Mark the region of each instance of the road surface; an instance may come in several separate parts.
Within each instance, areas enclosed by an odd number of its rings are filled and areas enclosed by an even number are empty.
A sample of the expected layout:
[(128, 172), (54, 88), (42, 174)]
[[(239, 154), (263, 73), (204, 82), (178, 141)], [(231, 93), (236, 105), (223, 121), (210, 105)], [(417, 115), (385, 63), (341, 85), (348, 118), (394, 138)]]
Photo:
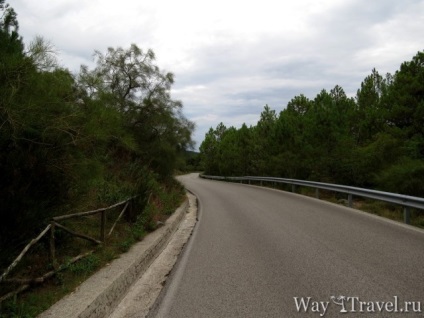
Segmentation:
[(344, 207), (286, 192), (246, 185), (199, 179), (196, 174), (179, 177), (186, 187), (196, 195), (199, 201), (199, 221), (190, 239), (149, 317), (339, 317), (342, 310), (347, 311), (346, 317), (366, 316), (379, 317), (398, 316), (419, 317), (424, 315), (424, 231)]

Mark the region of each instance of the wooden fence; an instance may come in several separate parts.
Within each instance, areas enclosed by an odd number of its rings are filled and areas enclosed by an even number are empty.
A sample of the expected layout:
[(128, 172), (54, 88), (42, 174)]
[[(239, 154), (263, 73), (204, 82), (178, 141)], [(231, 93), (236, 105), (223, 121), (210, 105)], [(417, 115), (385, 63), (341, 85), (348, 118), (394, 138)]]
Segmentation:
[[(65, 263), (60, 265), (58, 264), (56, 254), (56, 246), (55, 233), (58, 228), (72, 235), (89, 241), (99, 245), (105, 243), (107, 237), (111, 235), (116, 225), (125, 213), (131, 213), (131, 204), (133, 197), (115, 204), (108, 207), (90, 211), (53, 217), (50, 222), (42, 232), (35, 238), (28, 243), (18, 256), (4, 272), (0, 277), (0, 284), (12, 283), (21, 285), (17, 289), (6, 294), (0, 297), (0, 304), (5, 300), (10, 298), (27, 289), (33, 284), (41, 284), (58, 272), (81, 259), (93, 253), (94, 249), (86, 252), (72, 258)], [(39, 240), (50, 232), (49, 245), (49, 255), (53, 270), (50, 271), (39, 277), (33, 278), (7, 278), (11, 271), (15, 268), (32, 246), (39, 242)], [(72, 218), (91, 216), (91, 215), (100, 214), (100, 222), (99, 239), (94, 238), (84, 234), (76, 232), (57, 222)], [(108, 232), (106, 229), (106, 212), (120, 206), (124, 207)]]

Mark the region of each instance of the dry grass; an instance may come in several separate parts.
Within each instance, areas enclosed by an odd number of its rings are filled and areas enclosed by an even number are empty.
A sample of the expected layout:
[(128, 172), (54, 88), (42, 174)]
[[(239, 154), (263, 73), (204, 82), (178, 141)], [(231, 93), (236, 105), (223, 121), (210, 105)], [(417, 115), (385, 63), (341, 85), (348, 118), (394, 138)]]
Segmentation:
[[(369, 213), (400, 222), (404, 222), (403, 217), (403, 207), (397, 205), (370, 199), (355, 197), (352, 199), (353, 208)], [(331, 191), (320, 190), (320, 199), (337, 204), (347, 205), (347, 195), (333, 192)], [(411, 209), (411, 225), (424, 228), (424, 212), (417, 209)], [(315, 197), (315, 190), (310, 188), (302, 188), (300, 193), (311, 197)]]
[[(399, 222), (403, 222), (403, 209), (401, 206), (383, 202), (381, 201), (357, 197), (353, 197), (353, 208), (393, 220)], [(348, 195), (325, 190), (319, 190), (319, 198), (326, 201), (337, 204), (347, 205)], [(411, 209), (411, 215), (410, 217), (411, 225), (424, 228), (424, 210)], [(316, 197), (315, 189), (307, 187), (296, 186), (296, 193), (297, 193), (311, 197)], [(291, 192), (291, 186), (286, 184), (280, 184), (272, 185), (264, 181), (263, 186), (272, 188), (276, 188), (285, 191)], [(260, 185), (259, 181), (256, 185)]]

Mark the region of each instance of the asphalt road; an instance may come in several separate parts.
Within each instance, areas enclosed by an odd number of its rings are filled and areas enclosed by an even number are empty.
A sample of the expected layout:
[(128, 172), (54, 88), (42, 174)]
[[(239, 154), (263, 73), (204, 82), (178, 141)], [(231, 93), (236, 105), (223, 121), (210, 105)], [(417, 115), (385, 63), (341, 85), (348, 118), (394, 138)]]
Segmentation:
[[(408, 309), (408, 314), (402, 313), (402, 317), (422, 317), (424, 313), (424, 231), (344, 207), (286, 192), (252, 186), (199, 179), (196, 174), (180, 177), (184, 185), (198, 197), (200, 209), (198, 222), (192, 236), (149, 317), (339, 317), (343, 307), (348, 313), (343, 317), (393, 317)], [(333, 303), (332, 297), (346, 296), (343, 304), (341, 299)], [(303, 305), (300, 297), (304, 297)]]

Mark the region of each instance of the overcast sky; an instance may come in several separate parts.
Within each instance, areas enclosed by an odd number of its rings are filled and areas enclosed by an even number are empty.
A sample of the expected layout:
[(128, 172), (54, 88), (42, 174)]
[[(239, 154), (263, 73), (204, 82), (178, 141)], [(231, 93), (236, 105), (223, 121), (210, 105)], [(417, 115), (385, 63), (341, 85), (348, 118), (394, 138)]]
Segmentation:
[(108, 47), (129, 47), (133, 42), (143, 49), (151, 48), (156, 54), (158, 64), (161, 69), (175, 74), (176, 81), (172, 93), (173, 98), (183, 101), (185, 115), (197, 125), (194, 137), (199, 147), (207, 130), (221, 122), (228, 126), (240, 127), (243, 122), (249, 125), (256, 124), (265, 103), (278, 112), (284, 109), (290, 99), (301, 93), (312, 99), (323, 89), (330, 90), (336, 85), (342, 86), (349, 96), (354, 96), (362, 81), (375, 68), (382, 74), (395, 72), (403, 61), (409, 61), (419, 51), (424, 50), (424, 0), (212, 0), (118, 0), (7, 0), (17, 13), (21, 34), (27, 44), (38, 34), (52, 43), (58, 51), (61, 64), (73, 72), (78, 72), (81, 64), (92, 66), (94, 49), (105, 52)]

